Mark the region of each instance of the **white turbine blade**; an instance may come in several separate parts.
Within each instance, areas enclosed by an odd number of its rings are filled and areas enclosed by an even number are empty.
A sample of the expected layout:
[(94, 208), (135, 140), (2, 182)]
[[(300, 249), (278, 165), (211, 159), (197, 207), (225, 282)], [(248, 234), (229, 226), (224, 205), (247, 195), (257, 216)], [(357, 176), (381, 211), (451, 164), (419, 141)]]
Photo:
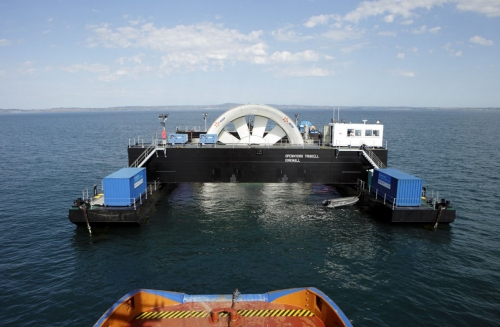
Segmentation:
[(252, 135), (257, 137), (262, 138), (264, 134), (267, 125), (268, 119), (268, 118), (261, 116), (255, 116), (255, 119), (252, 132)]
[(219, 141), (225, 144), (234, 144), (239, 142), (240, 140), (231, 134), (226, 131), (223, 131), (219, 136), (218, 141)]
[(268, 145), (274, 144), (280, 140), (280, 139), (286, 135), (285, 131), (278, 125), (276, 125), (264, 138), (266, 144), (270, 144)]
[(247, 123), (245, 117), (240, 117), (233, 121), (233, 123), (239, 136), (240, 140), (245, 138), (249, 136), (249, 131)]

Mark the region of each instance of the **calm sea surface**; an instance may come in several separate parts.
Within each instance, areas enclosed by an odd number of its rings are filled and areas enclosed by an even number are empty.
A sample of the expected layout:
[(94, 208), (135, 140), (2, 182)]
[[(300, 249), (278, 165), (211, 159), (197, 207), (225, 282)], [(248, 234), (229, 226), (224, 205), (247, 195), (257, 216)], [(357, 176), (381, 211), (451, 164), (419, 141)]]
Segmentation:
[[(141, 228), (93, 228), (91, 237), (85, 227), (76, 227), (67, 220), (68, 208), (81, 192), (114, 171), (127, 165), (127, 145), (129, 139), (139, 138), (148, 141), (159, 126), (156, 112), (117, 112), (0, 114), (0, 272), (2, 284), (0, 295), (0, 326), (91, 326), (110, 305), (123, 295), (136, 288), (154, 288), (198, 294), (232, 292), (236, 288), (245, 293), (260, 293), (272, 290), (302, 286), (316, 286), (335, 300), (355, 326), (496, 326), (500, 318), (500, 150), (500, 110), (382, 110), (343, 110), (339, 115), (347, 121), (382, 120), (389, 151), (389, 166), (423, 178), (428, 190), (439, 191), (457, 210), (457, 221), (450, 225), (440, 225), (435, 233), (420, 226), (382, 224), (355, 207), (328, 211), (319, 204), (323, 199), (338, 196), (334, 189), (312, 184), (180, 184)], [(202, 112), (172, 111), (167, 122), (169, 130), (178, 125), (203, 126)], [(329, 121), (333, 112), (299, 110), (292, 112), (320, 127)], [(207, 121), (208, 125), (222, 112), (210, 112)]]

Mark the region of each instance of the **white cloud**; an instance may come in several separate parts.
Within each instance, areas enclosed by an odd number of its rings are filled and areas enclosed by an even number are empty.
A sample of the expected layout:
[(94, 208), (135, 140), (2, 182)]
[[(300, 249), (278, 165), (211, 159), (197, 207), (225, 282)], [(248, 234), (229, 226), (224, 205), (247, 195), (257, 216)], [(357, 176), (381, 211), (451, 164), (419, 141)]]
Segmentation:
[(298, 33), (293, 29), (293, 25), (289, 24), (272, 32), (271, 31), (271, 35), (276, 38), (275, 39), (279, 41), (290, 42), (296, 42), (308, 40), (314, 38), (311, 36), (304, 36)]
[(278, 69), (274, 69), (274, 75), (277, 77), (324, 77), (333, 75), (336, 73), (332, 70), (326, 69), (325, 68), (311, 67), (306, 68), (302, 67), (287, 67), (289, 68)]
[[(294, 72), (299, 69), (300, 63), (334, 59), (332, 57), (310, 50), (296, 52), (284, 51), (275, 51), (270, 56), (267, 52), (268, 45), (261, 40), (262, 31), (253, 31), (247, 34), (240, 33), (239, 31), (225, 28), (221, 24), (203, 23), (188, 26), (180, 25), (170, 28), (158, 28), (150, 23), (139, 26), (131, 26), (112, 28), (106, 24), (87, 27), (95, 34), (87, 39), (87, 46), (92, 47), (102, 46), (108, 48), (137, 48), (150, 49), (162, 53), (158, 71), (158, 75), (180, 72), (207, 71), (223, 71), (229, 65), (239, 62), (244, 62), (260, 65), (278, 64), (283, 65), (293, 65)], [(131, 57), (120, 57), (115, 61), (120, 67), (116, 72), (112, 73), (110, 67), (94, 67), (101, 70), (101, 80), (110, 81), (125, 75), (129, 76), (154, 70), (143, 64), (144, 54)], [(293, 25), (288, 25), (270, 34), (279, 40), (297, 41), (305, 39), (292, 30)], [(71, 72), (83, 70), (88, 72), (93, 68), (90, 64), (68, 66), (64, 69)], [(349, 28), (340, 32), (343, 36), (327, 34), (330, 38), (343, 38), (356, 36), (358, 32), (350, 31)], [(313, 74), (321, 75), (321, 67), (313, 70), (307, 69), (309, 75)], [(135, 71), (126, 65), (131, 63), (136, 64)], [(307, 74), (303, 71), (299, 74)]]
[(392, 23), (394, 20), (394, 15), (388, 15), (384, 17), (384, 21), (388, 23)]
[(500, 2), (497, 0), (473, 0), (475, 1), (467, 0), (458, 0), (457, 6), (457, 10), (469, 12), (474, 12), (485, 15), (488, 17), (500, 17)]
[(414, 53), (418, 53), (418, 49), (417, 47), (405, 48), (400, 46), (396, 46), (397, 49), (400, 50), (404, 51), (404, 53), (410, 53), (408, 52)]
[(404, 59), (405, 55), (405, 53), (398, 53), (397, 56), (398, 59)]
[(126, 62), (132, 62), (136, 64), (142, 64), (143, 59), (144, 55), (143, 54), (139, 54), (131, 57), (120, 57), (115, 61), (121, 65), (125, 65)]
[[(149, 72), (154, 71), (153, 67), (141, 64), (133, 66), (121, 66), (114, 71), (110, 66), (96, 63), (92, 64), (86, 64), (88, 63), (70, 65), (70, 66), (61, 67), (62, 70), (75, 74), (81, 72), (96, 74), (96, 80), (103, 82), (111, 82), (119, 79), (122, 77), (127, 76), (132, 78), (136, 78)], [(121, 65), (122, 65), (128, 62), (138, 63), (140, 59), (141, 55), (138, 55), (133, 57), (121, 57), (115, 61)]]
[(412, 30), (411, 33), (414, 34), (421, 34), (425, 33), (427, 29), (426, 25), (424, 25), (420, 27)]
[(55, 19), (52, 18), (49, 18), (48, 17), (47, 22), (51, 22)]
[(297, 40), (297, 35), (296, 31), (292, 30), (291, 31), (291, 26), (287, 27), (277, 29), (279, 30), (273, 31), (271, 33), (271, 35), (275, 37), (278, 41), (293, 41)]
[(368, 44), (366, 43), (358, 43), (360, 44), (356, 44), (349, 46), (342, 47), (340, 50), (342, 53), (347, 54), (352, 52), (355, 51), (362, 49)]
[(428, 32), (433, 34), (438, 33), (441, 29), (441, 28), (439, 25), (438, 27), (430, 28), (428, 31)]
[(131, 15), (123, 15), (123, 17), (130, 25), (135, 26), (146, 22), (146, 20), (141, 17), (140, 16), (134, 19), (133, 18)]
[(446, 50), (450, 56), (455, 57), (461, 57), (463, 53), (462, 51), (456, 50), (453, 48), (451, 43), (447, 43), (446, 45), (442, 47), (442, 48)]
[(11, 41), (7, 39), (0, 39), (0, 46), (7, 46), (11, 44)]
[(422, 34), (427, 32), (430, 33), (434, 34), (438, 33), (441, 29), (441, 27), (439, 26), (431, 28), (428, 29), (426, 25), (422, 25), (421, 27), (414, 29), (410, 32), (413, 34)]
[(300, 52), (293, 54), (287, 51), (278, 52), (274, 52), (270, 57), (270, 62), (281, 63), (294, 63), (312, 61), (317, 61), (320, 59), (320, 55), (314, 51), (310, 50), (305, 50), (307, 51)]
[(319, 15), (310, 17), (304, 24), (305, 27), (312, 28), (318, 25), (325, 25), (332, 19), (339, 21), (341, 17), (338, 15), (333, 14), (331, 15)]
[(101, 64), (90, 64), (85, 63), (81, 64), (76, 64), (68, 66), (61, 67), (62, 70), (72, 73), (76, 73), (82, 71), (93, 73), (106, 73), (110, 71), (109, 66)]
[(95, 35), (88, 38), (87, 43), (89, 47), (103, 46), (109, 48), (143, 48), (155, 50), (163, 53), (161, 67), (165, 72), (201, 70), (205, 71), (213, 69), (217, 70), (223, 68), (227, 62), (244, 61), (259, 64), (266, 63), (266, 49), (267, 45), (260, 40), (263, 31), (255, 31), (245, 34), (233, 29), (228, 29), (219, 24), (203, 23), (192, 25), (179, 25), (172, 28), (158, 28), (151, 23), (136, 27), (129, 26), (112, 29), (106, 24), (88, 27)]
[[(491, 17), (500, 17), (500, 0), (494, 0), (417, 0), (413, 1), (405, 0), (378, 0), (374, 1), (363, 1), (353, 10), (342, 16), (331, 14), (324, 14), (310, 17), (303, 25), (310, 28), (320, 25), (327, 25), (332, 19), (336, 21), (335, 26), (340, 27), (343, 22), (348, 22), (357, 23), (361, 20), (376, 16), (383, 16), (383, 20), (387, 23), (393, 23), (396, 19), (401, 18), (400, 24), (405, 25), (410, 25), (414, 23), (413, 17), (419, 17), (420, 13), (416, 11), (429, 10), (435, 7), (444, 5), (448, 3), (454, 3), (459, 11), (465, 11), (474, 12)], [(415, 34), (421, 34), (427, 32), (432, 33), (436, 33), (440, 31), (441, 27), (428, 28), (424, 25), (419, 28), (412, 31)]]
[(448, 42), (445, 46), (441, 47), (444, 48), (444, 49), (449, 51), (451, 48), (451, 44), (452, 46), (451, 42)]
[(102, 74), (98, 76), (98, 80), (102, 82), (111, 82), (117, 80), (119, 77), (120, 76), (116, 74), (112, 74), (108, 73), (109, 74)]
[(112, 80), (117, 79), (120, 77), (124, 76), (128, 76), (133, 78), (137, 78), (142, 75), (143, 75), (152, 71), (154, 71), (154, 68), (150, 66), (140, 64), (142, 65), (138, 65), (127, 67), (128, 66), (122, 67), (121, 67), (112, 73), (107, 75), (102, 75), (105, 76), (112, 75), (114, 79), (110, 79)]
[(343, 29), (332, 29), (320, 35), (323, 37), (331, 40), (338, 41), (342, 41), (346, 40), (357, 39), (361, 37), (364, 33), (364, 31), (360, 31), (356, 30), (349, 26), (348, 26)]
[(474, 43), (486, 46), (491, 46), (494, 44), (492, 40), (488, 40), (480, 36), (475, 36), (473, 37), (472, 37), (468, 40), (472, 43)]
[(179, 25), (172, 28), (156, 28), (151, 22), (138, 27), (122, 27), (112, 30), (107, 23), (99, 26), (88, 26), (94, 32), (95, 36), (87, 39), (88, 45), (92, 47), (99, 45), (110, 48), (119, 47), (127, 48), (130, 47), (141, 47), (161, 51), (169, 51), (177, 49), (216, 49), (221, 47), (228, 48), (232, 46), (236, 46), (240, 49), (254, 42), (258, 42), (263, 31), (254, 31), (247, 34), (240, 33), (236, 30), (225, 29), (221, 25), (209, 23), (202, 23), (194, 25)]
[(34, 67), (35, 63), (36, 62), (30, 61), (26, 61), (17, 65), (19, 66), (18, 71), (22, 74), (30, 74), (35, 73), (37, 69)]
[(428, 10), (435, 6), (439, 6), (447, 2), (446, 0), (421, 0), (415, 1), (393, 0), (380, 0), (378, 1), (365, 1), (361, 2), (356, 9), (346, 14), (343, 18), (344, 20), (357, 23), (358, 21), (372, 16), (385, 15), (392, 15), (394, 18), (399, 16), (405, 19), (408, 19), (414, 15), (413, 10), (424, 8)]
[(416, 76), (417, 75), (413, 72), (406, 70), (392, 70), (391, 72), (392, 76), (401, 77), (405, 77), (412, 78)]

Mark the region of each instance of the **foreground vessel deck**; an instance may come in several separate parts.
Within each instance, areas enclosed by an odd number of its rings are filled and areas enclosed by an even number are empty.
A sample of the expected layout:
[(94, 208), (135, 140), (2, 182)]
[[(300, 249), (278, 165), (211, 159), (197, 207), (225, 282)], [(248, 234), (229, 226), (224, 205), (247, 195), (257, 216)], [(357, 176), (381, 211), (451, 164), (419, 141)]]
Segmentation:
[(137, 290), (126, 295), (116, 303), (100, 318), (95, 327), (107, 326), (111, 327), (120, 326), (182, 326), (186, 327), (195, 326), (199, 327), (208, 326), (302, 326), (320, 327), (351, 326), (350, 322), (341, 310), (330, 298), (320, 291), (314, 288), (298, 288), (259, 294), (241, 294), (237, 291), (232, 295), (191, 295), (166, 291), (146, 290)]

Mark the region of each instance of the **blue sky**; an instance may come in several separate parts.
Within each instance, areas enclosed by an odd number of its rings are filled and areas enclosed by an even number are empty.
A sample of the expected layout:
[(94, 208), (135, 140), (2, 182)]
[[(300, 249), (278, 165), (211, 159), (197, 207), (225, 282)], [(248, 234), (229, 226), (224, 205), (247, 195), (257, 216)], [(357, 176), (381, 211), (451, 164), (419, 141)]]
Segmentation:
[(0, 2), (0, 108), (37, 109), (64, 107), (96, 107), (164, 105), (206, 105), (226, 102), (342, 106), (500, 107), (500, 0), (408, 0), (348, 1), (304, 0), (202, 1), (6, 1)]

